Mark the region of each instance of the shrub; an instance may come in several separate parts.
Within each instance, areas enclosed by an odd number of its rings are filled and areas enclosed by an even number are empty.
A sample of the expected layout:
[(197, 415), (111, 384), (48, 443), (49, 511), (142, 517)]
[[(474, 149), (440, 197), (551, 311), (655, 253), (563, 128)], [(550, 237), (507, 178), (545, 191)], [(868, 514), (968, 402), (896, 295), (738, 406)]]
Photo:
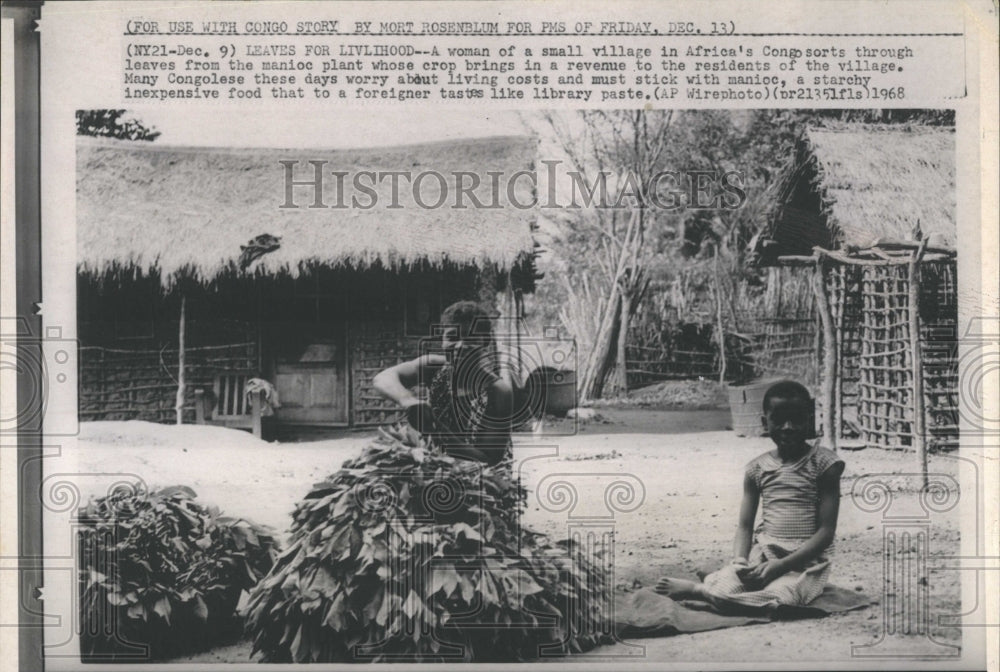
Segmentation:
[(247, 629), (265, 662), (436, 661), (455, 659), (470, 661), (523, 660), (590, 648), (599, 642), (596, 634), (608, 596), (602, 572), (572, 544), (555, 544), (518, 526), (518, 515), (527, 494), (504, 468), (491, 468), (403, 445), (401, 436), (384, 433), (379, 440), (310, 492), (296, 507), (290, 542), (270, 573), (255, 587), (247, 604)]
[(217, 508), (199, 505), (191, 488), (176, 486), (150, 492), (142, 488), (120, 488), (107, 496), (90, 502), (78, 515), (81, 631), (81, 654), (85, 660), (133, 660), (154, 659), (205, 646), (240, 630), (241, 623), (235, 613), (242, 591), (251, 589), (270, 568), (276, 554), (274, 538), (266, 530), (246, 521), (222, 516)]

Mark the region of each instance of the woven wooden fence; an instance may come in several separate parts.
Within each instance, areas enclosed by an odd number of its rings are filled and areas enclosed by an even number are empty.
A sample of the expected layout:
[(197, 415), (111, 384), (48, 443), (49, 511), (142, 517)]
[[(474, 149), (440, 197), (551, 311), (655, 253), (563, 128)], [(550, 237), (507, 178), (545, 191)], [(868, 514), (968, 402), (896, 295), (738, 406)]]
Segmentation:
[(949, 449), (958, 445), (957, 393), (957, 301), (954, 259), (940, 256), (921, 262), (918, 257), (899, 256), (876, 260), (853, 260), (839, 256), (822, 265), (836, 337), (833, 385), (834, 412), (839, 437), (860, 438), (866, 445), (900, 449)]
[[(818, 316), (811, 287), (801, 268), (768, 268), (769, 275), (763, 289), (750, 287), (747, 283), (728, 278), (722, 307), (716, 305), (714, 295), (706, 294), (702, 297), (684, 297), (676, 291), (661, 292), (649, 298), (634, 321), (630, 333), (628, 351), (628, 387), (634, 388), (662, 381), (701, 378), (718, 380), (725, 364), (726, 381), (740, 383), (762, 377), (784, 377), (796, 379), (811, 387), (817, 385), (819, 346)], [(681, 298), (689, 302), (683, 311), (676, 305)], [(720, 341), (725, 343), (725, 353), (720, 353)], [(725, 332), (721, 340), (717, 334), (720, 328)]]
[(358, 426), (384, 424), (397, 420), (402, 415), (397, 404), (381, 396), (372, 385), (373, 377), (384, 369), (415, 357), (419, 354), (421, 339), (417, 337), (408, 337), (403, 335), (397, 322), (370, 322), (357, 325), (352, 336), (351, 348), (353, 423)]
[[(145, 420), (155, 422), (173, 422), (176, 417), (175, 405), (177, 392), (178, 349), (120, 349), (86, 345), (79, 350), (79, 416), (81, 420)], [(186, 348), (186, 391), (184, 409), (184, 422), (195, 422), (195, 390), (199, 388), (211, 389), (216, 375), (234, 373), (257, 374), (257, 346), (251, 342)]]

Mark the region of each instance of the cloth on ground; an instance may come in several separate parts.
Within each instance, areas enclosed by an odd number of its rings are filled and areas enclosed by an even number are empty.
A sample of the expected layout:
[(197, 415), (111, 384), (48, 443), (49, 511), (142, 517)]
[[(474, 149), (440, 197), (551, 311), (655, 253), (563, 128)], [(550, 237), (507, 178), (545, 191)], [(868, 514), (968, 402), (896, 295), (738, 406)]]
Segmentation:
[(780, 605), (776, 607), (754, 608), (744, 607), (739, 614), (719, 613), (715, 607), (703, 602), (688, 601), (678, 602), (649, 588), (641, 589), (631, 594), (616, 593), (615, 616), (617, 636), (625, 638), (670, 636), (678, 634), (698, 632), (773, 621), (823, 617), (827, 615), (861, 608), (871, 604), (870, 598), (863, 594), (835, 586), (827, 585), (821, 594), (807, 606)]
[[(730, 608), (747, 607), (773, 608), (779, 605), (808, 605), (821, 594), (831, 572), (830, 563), (824, 555), (812, 561), (803, 571), (789, 571), (762, 588), (755, 590), (748, 590), (739, 577), (740, 566), (727, 565), (703, 578), (704, 587), (713, 597), (720, 611)], [(749, 567), (784, 558), (804, 543), (807, 539), (789, 540), (774, 539), (759, 533), (756, 542), (749, 555)]]

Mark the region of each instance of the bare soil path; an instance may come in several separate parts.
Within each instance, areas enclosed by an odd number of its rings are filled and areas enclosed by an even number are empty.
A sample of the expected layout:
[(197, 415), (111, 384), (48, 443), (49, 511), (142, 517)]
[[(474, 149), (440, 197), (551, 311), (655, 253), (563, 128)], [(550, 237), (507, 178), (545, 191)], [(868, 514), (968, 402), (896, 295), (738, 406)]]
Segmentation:
[[(740, 438), (725, 429), (729, 414), (722, 411), (672, 411), (601, 408), (605, 420), (574, 425), (568, 421), (549, 423), (546, 436), (519, 438), (514, 451), (524, 483), (531, 493), (523, 523), (557, 537), (565, 537), (569, 524), (586, 517), (614, 514), (605, 521), (614, 530), (616, 583), (629, 587), (651, 585), (662, 575), (694, 576), (697, 569), (712, 569), (728, 559), (739, 499), (743, 464), (771, 447), (767, 439)], [(183, 484), (192, 487), (204, 502), (220, 506), (225, 512), (285, 530), (295, 503), (316, 483), (361, 449), (371, 437), (370, 432), (299, 443), (266, 443), (243, 432), (212, 427), (159, 425), (139, 422), (83, 422), (77, 449), (60, 457), (57, 471), (81, 473), (79, 486), (83, 497), (103, 495), (111, 483), (135, 477), (152, 486)], [(852, 496), (852, 485), (858, 476), (879, 474), (899, 506), (920, 512), (919, 478), (914, 476), (916, 458), (908, 453), (868, 450), (843, 453), (847, 466), (842, 487), (842, 502), (832, 583), (864, 592), (877, 602), (870, 608), (820, 619), (767, 624), (605, 646), (589, 655), (634, 657), (638, 661), (709, 662), (787, 661), (799, 664), (852, 659), (852, 647), (872, 645), (882, 638), (885, 608), (899, 611), (902, 601), (892, 594), (885, 596), (882, 513), (864, 511)], [(934, 557), (959, 554), (959, 508), (930, 516), (929, 554), (931, 558), (926, 576), (930, 617), (929, 635), (946, 646), (960, 645), (960, 630), (939, 625), (937, 617), (961, 613), (959, 572), (934, 569)], [(241, 641), (170, 662), (243, 662), (249, 658), (250, 643)], [(554, 505), (547, 494), (558, 479), (571, 484), (576, 496), (575, 506)], [(955, 476), (960, 462), (954, 456), (931, 456), (931, 471)], [(942, 651), (923, 634), (902, 639), (912, 651)], [(615, 481), (630, 485), (617, 488), (617, 511), (607, 511), (605, 494)], [(898, 548), (900, 554), (917, 553), (915, 548)]]

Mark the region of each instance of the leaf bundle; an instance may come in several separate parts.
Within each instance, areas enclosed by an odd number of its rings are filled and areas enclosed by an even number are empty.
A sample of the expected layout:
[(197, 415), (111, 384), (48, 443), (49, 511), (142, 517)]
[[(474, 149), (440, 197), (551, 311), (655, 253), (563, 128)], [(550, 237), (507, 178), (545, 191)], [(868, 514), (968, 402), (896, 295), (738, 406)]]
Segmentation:
[(182, 485), (150, 492), (138, 486), (117, 489), (111, 495), (91, 501), (77, 516), (78, 523), (81, 654), (85, 660), (137, 661), (160, 658), (217, 643), (220, 637), (239, 633), (241, 623), (235, 611), (242, 593), (253, 587), (270, 569), (277, 554), (276, 543), (269, 531), (248, 521), (222, 516), (220, 510), (197, 503), (194, 491)]
[(603, 572), (577, 544), (556, 544), (519, 526), (519, 515), (527, 494), (505, 465), (490, 467), (436, 453), (427, 443), (385, 428), (378, 440), (313, 489), (296, 507), (290, 543), (271, 571), (253, 590), (247, 605), (247, 630), (264, 662), (497, 661), (524, 660), (588, 649), (598, 643), (608, 597)]

